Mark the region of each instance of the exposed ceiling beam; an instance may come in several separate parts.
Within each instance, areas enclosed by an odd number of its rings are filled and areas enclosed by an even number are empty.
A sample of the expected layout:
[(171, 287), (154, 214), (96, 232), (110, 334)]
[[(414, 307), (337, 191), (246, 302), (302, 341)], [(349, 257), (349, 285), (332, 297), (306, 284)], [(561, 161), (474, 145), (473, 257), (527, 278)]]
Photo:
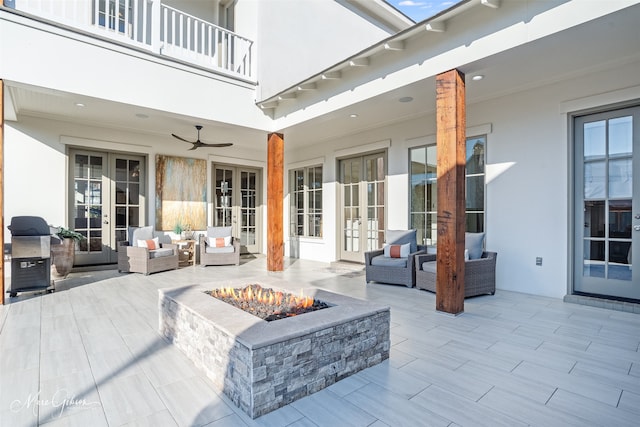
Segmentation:
[(500, 0), (481, 0), (481, 4), (488, 7), (496, 9), (500, 7)]
[(283, 94), (279, 95), (278, 100), (282, 101), (285, 100), (291, 100), (296, 98), (297, 96), (296, 92), (288, 92), (286, 93), (281, 93)]
[(389, 40), (391, 41), (387, 41), (384, 45), (384, 49), (387, 50), (403, 50), (404, 48), (404, 41), (400, 40)]
[(352, 59), (349, 61), (349, 65), (353, 67), (360, 66), (368, 66), (370, 61), (369, 62), (369, 58), (365, 57), (361, 58), (356, 58)]
[(438, 21), (440, 22), (432, 21), (434, 22), (430, 22), (426, 23), (425, 28), (427, 31), (436, 32), (444, 32), (446, 28), (446, 24), (445, 21)]
[(322, 74), (322, 79), (330, 80), (331, 79), (340, 79), (341, 77), (342, 76), (340, 71), (329, 71)]
[(303, 83), (299, 85), (298, 85), (297, 89), (300, 91), (304, 91), (313, 90), (317, 89), (317, 84), (314, 82), (310, 82), (308, 83)]

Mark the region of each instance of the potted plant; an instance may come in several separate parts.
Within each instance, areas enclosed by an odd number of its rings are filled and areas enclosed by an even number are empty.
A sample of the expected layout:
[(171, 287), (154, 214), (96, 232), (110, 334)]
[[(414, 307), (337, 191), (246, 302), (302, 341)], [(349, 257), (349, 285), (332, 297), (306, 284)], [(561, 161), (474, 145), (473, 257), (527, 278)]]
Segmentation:
[(193, 232), (190, 225), (188, 224), (184, 224), (180, 221), (178, 221), (174, 226), (173, 230), (174, 232), (178, 237), (176, 238), (184, 240), (192, 239), (193, 235)]
[(180, 221), (179, 221), (174, 225), (173, 232), (177, 235), (177, 239), (181, 239), (182, 237), (182, 233), (184, 229)]
[(66, 277), (73, 267), (75, 255), (75, 243), (86, 238), (79, 233), (60, 226), (61, 227), (52, 227), (53, 234), (59, 238), (60, 242), (58, 243), (52, 240), (51, 249), (51, 270), (53, 277), (62, 278)]

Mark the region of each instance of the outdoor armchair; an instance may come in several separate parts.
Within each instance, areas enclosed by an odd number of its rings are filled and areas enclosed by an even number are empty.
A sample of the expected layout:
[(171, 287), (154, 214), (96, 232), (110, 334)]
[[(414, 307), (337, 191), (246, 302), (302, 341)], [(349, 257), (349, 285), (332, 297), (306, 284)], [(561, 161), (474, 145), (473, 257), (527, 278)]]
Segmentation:
[(365, 252), (365, 274), (367, 283), (373, 281), (383, 283), (404, 285), (408, 287), (413, 287), (415, 283), (415, 273), (414, 260), (416, 255), (425, 253), (425, 248), (416, 244), (416, 229), (410, 230), (385, 230), (386, 242), (383, 249)]
[(135, 272), (147, 275), (152, 273), (164, 271), (178, 268), (178, 247), (174, 244), (162, 242), (164, 236), (154, 236), (153, 230), (153, 226), (139, 228), (129, 227), (129, 236), (127, 241), (120, 241), (118, 244), (118, 272)]
[(228, 227), (208, 227), (205, 235), (200, 235), (199, 239), (200, 257), (200, 263), (203, 267), (209, 265), (230, 265), (232, 264), (239, 265), (240, 261), (240, 241), (232, 236), (232, 226)]
[[(464, 282), (465, 290), (464, 294), (465, 298), (485, 294), (495, 294), (495, 273), (497, 253), (483, 251), (480, 258), (465, 261), (465, 273)], [(416, 274), (416, 288), (436, 292), (437, 262), (437, 254), (422, 254), (416, 256), (415, 264)]]

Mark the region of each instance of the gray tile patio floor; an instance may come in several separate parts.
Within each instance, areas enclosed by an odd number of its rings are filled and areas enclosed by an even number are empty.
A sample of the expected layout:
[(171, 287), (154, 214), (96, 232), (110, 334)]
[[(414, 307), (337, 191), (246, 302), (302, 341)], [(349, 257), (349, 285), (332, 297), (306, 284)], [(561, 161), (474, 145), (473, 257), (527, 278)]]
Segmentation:
[[(76, 272), (58, 284), (55, 294), (21, 295), (0, 308), (0, 426), (331, 426), (562, 426), (567, 425), (640, 426), (640, 315), (566, 303), (559, 300), (498, 290), (497, 295), (466, 299), (464, 315), (453, 317), (434, 312), (435, 295), (401, 286), (364, 283), (364, 272), (335, 265), (289, 259), (283, 273), (267, 273), (264, 257), (243, 259), (240, 267), (193, 267), (145, 276), (138, 274), (119, 274), (114, 270)], [(195, 283), (218, 283), (228, 279), (269, 274), (288, 280), (295, 289), (311, 286), (391, 305), (392, 320), (391, 359), (253, 421), (222, 396), (214, 392), (208, 379), (158, 335), (157, 289)]]

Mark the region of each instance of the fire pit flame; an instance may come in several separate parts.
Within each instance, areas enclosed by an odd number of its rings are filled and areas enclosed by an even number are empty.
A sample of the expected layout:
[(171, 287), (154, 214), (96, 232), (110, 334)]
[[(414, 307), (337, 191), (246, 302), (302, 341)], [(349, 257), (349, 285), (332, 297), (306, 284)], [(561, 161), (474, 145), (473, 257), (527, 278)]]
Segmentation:
[(259, 285), (255, 284), (240, 288), (222, 288), (211, 291), (210, 295), (269, 321), (287, 317), (293, 316), (328, 307), (325, 303), (318, 301), (311, 297), (303, 296), (302, 291), (299, 297), (292, 294), (282, 292), (263, 288)]

